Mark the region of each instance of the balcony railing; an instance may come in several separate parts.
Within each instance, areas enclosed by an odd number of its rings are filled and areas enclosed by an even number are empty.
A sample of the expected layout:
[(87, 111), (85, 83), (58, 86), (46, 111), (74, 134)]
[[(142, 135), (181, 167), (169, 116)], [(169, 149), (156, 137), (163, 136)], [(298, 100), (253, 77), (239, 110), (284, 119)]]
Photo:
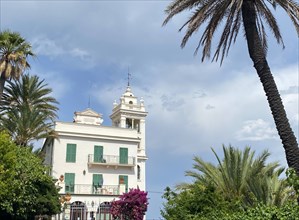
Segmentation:
[(100, 157), (96, 157), (92, 154), (89, 154), (88, 157), (88, 163), (89, 165), (93, 164), (96, 165), (111, 166), (115, 166), (130, 167), (134, 167), (135, 165), (135, 157), (123, 157), (111, 155), (104, 155)]
[(66, 193), (68, 192), (72, 194), (85, 194), (108, 195), (119, 195), (123, 193), (124, 191), (124, 186), (122, 185), (107, 185), (97, 186), (90, 184), (76, 184), (72, 185), (66, 185), (63, 187), (62, 188), (60, 192), (63, 193), (63, 192)]

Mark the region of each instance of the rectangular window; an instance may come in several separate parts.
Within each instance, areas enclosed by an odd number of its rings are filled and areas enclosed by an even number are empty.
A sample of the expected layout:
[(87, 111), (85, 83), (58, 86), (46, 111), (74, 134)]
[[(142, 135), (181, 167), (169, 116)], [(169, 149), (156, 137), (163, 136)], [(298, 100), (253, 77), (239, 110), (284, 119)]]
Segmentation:
[(99, 192), (103, 185), (103, 178), (102, 174), (93, 174), (93, 189), (95, 193), (99, 193)]
[(67, 144), (66, 158), (66, 162), (76, 162), (76, 144)]
[(94, 146), (94, 162), (104, 163), (103, 152), (103, 146)]
[(75, 185), (75, 173), (65, 173), (65, 192), (67, 192), (74, 193)]
[(119, 155), (120, 155), (119, 159), (119, 163), (122, 164), (128, 164), (128, 148), (120, 148), (119, 151)]
[(119, 175), (119, 184), (125, 184), (126, 188), (125, 187), (125, 192), (128, 192), (128, 176), (124, 175)]

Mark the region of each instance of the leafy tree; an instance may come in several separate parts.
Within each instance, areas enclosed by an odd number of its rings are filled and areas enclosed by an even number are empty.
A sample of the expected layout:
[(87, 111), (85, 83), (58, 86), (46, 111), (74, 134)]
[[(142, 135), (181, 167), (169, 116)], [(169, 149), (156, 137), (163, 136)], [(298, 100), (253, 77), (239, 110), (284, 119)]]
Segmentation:
[[(218, 192), (214, 186), (210, 185), (206, 188), (199, 184), (194, 184), (191, 188), (183, 190), (178, 193), (173, 193), (172, 197), (167, 197), (167, 202), (163, 204), (163, 210), (161, 210), (161, 216), (167, 220), (212, 220), (210, 219), (217, 220), (298, 220), (299, 206), (294, 201), (290, 201), (281, 206), (271, 205), (260, 203), (252, 207), (248, 207), (244, 208), (237, 200), (227, 200)], [(164, 195), (167, 194), (167, 190)]]
[[(270, 205), (260, 204), (252, 208), (250, 208), (246, 210), (233, 213), (230, 215), (221, 216), (220, 217), (215, 219), (234, 220), (241, 220), (239, 219), (246, 220), (297, 220), (299, 216), (298, 214), (299, 212), (299, 207), (294, 201), (290, 201), (282, 206), (278, 207), (274, 205)], [(196, 220), (204, 220), (201, 218), (196, 218)]]
[(59, 108), (55, 105), (59, 104), (56, 99), (50, 96), (52, 89), (48, 87), (44, 80), (40, 80), (38, 76), (31, 76), (26, 74), (22, 76), (20, 81), (8, 82), (8, 86), (5, 87), (3, 98), (2, 97), (3, 102), (0, 108), (1, 116), (0, 120), (2, 128), (8, 131), (18, 145), (24, 146), (28, 146), (32, 140), (37, 140), (48, 137), (56, 137), (56, 134), (53, 128), (54, 120), (57, 117), (56, 112)]
[(46, 169), (43, 165), (41, 160), (37, 157), (27, 148), (22, 148), (18, 147), (12, 142), (7, 134), (0, 132), (0, 159), (1, 163), (0, 170), (0, 219), (31, 219), (36, 215), (52, 215), (60, 212), (59, 194), (51, 177), (46, 174)]
[(210, 184), (206, 186), (198, 182), (191, 185), (187, 188), (180, 190), (178, 193), (174, 192), (168, 188), (166, 188), (163, 197), (168, 202), (163, 204), (163, 210), (161, 210), (161, 214), (165, 219), (170, 220), (177, 220), (182, 219), (189, 220), (197, 218), (201, 218), (214, 219), (218, 216), (223, 216), (230, 213), (231, 215), (234, 211), (238, 211), (243, 208), (240, 205), (237, 200), (228, 202), (222, 194), (217, 191), (214, 185)]
[(17, 156), (15, 150), (15, 144), (9, 140), (8, 134), (0, 133), (0, 186), (0, 210), (7, 210), (7, 212), (11, 212), (12, 211), (12, 207), (10, 201), (11, 199), (12, 201), (11, 184), (15, 181), (14, 177), (16, 176), (16, 166)]
[(223, 219), (230, 220), (236, 220), (243, 219), (248, 220), (263, 219), (296, 219), (298, 207), (295, 206), (294, 191), (287, 183), (284, 179), (278, 178), (283, 171), (277, 163), (266, 164), (266, 160), (270, 154), (266, 151), (262, 152), (260, 156), (255, 157), (255, 151), (251, 152), (248, 146), (243, 151), (230, 147), (223, 147), (224, 156), (221, 160), (213, 149), (218, 164), (216, 165), (204, 161), (198, 157), (194, 158), (194, 170), (188, 171), (185, 174), (194, 178), (194, 182), (181, 184), (177, 186), (176, 191), (166, 188), (164, 195), (166, 202), (161, 213), (164, 218), (168, 220), (190, 219), (195, 220)]
[[(283, 168), (279, 168), (279, 164), (275, 162), (275, 163), (266, 164), (266, 160), (270, 155), (267, 151), (263, 151), (258, 157), (255, 157), (255, 151), (251, 152), (249, 147), (247, 147), (242, 151), (231, 146), (227, 147), (223, 146), (224, 159), (223, 157), (222, 161), (213, 149), (213, 152), (217, 160), (217, 165), (207, 162), (196, 156), (194, 159), (195, 163), (193, 167), (195, 169), (186, 172), (186, 176), (194, 177), (193, 178), (204, 185), (212, 183), (227, 199), (236, 199), (247, 205), (251, 205), (254, 203), (262, 202), (266, 204), (272, 204), (279, 205), (283, 203), (292, 196), (291, 190), (284, 180), (279, 179), (280, 174), (283, 172)], [(178, 187), (185, 187), (185, 184), (184, 184)]]
[(26, 69), (31, 68), (27, 60), (29, 56), (33, 57), (35, 56), (32, 50), (31, 46), (20, 34), (16, 32), (12, 32), (8, 30), (0, 32), (0, 100), (3, 93), (4, 86), (6, 80), (14, 79), (17, 80)]
[(299, 152), (298, 143), (289, 122), (279, 93), (277, 87), (266, 58), (267, 54), (267, 40), (266, 29), (263, 23), (266, 23), (277, 41), (277, 43), (284, 45), (283, 40), (278, 25), (270, 7), (276, 8), (278, 6), (285, 10), (292, 21), (299, 36), (299, 7), (298, 2), (291, 0), (202, 0), (174, 0), (166, 9), (167, 16), (163, 24), (167, 24), (172, 17), (184, 11), (194, 10), (191, 16), (179, 30), (187, 28), (185, 35), (182, 40), (181, 47), (185, 46), (190, 37), (206, 24), (202, 35), (196, 48), (195, 55), (201, 46), (203, 47), (202, 56), (202, 61), (211, 56), (211, 47), (213, 38), (217, 29), (223, 26), (223, 30), (215, 52), (211, 61), (216, 61), (220, 58), (222, 63), (224, 56), (228, 54), (232, 42), (235, 42), (241, 26), (244, 28), (249, 54), (262, 84), (280, 137), (285, 151), (288, 165), (296, 170), (299, 175)]
[(130, 191), (120, 196), (119, 200), (116, 200), (112, 202), (111, 209), (110, 211), (114, 219), (125, 220), (143, 220), (143, 218), (147, 210), (148, 203), (147, 194), (146, 192), (142, 191), (138, 188), (136, 189), (130, 189)]

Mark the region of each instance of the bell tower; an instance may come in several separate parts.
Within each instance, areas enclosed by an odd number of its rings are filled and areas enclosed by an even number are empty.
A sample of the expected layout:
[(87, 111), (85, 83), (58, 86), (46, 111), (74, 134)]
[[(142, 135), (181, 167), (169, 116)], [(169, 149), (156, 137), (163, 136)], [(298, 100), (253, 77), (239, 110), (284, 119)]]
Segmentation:
[(145, 109), (143, 97), (138, 101), (137, 97), (135, 97), (131, 90), (131, 88), (128, 81), (128, 85), (124, 94), (120, 98), (120, 103), (114, 102), (113, 107), (112, 113), (110, 116), (113, 126), (118, 127), (130, 129), (136, 129), (140, 136), (141, 142), (140, 140), (140, 145), (138, 148), (139, 153), (145, 156), (145, 119), (148, 113)]

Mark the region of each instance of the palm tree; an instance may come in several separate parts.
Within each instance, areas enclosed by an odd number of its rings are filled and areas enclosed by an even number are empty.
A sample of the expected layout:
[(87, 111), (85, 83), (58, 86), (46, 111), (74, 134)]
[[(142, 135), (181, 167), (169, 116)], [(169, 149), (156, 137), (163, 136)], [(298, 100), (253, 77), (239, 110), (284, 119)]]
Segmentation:
[(0, 125), (3, 129), (7, 130), (17, 144), (23, 146), (29, 146), (30, 142), (34, 140), (37, 140), (48, 137), (57, 137), (56, 133), (53, 129), (54, 120), (57, 117), (56, 112), (59, 108), (55, 105), (59, 104), (56, 99), (49, 95), (52, 91), (44, 81), (45, 80), (39, 80), (39, 76), (31, 76), (27, 74), (22, 76), (20, 81), (9, 81), (7, 86), (5, 87), (2, 99), (2, 104), (0, 107), (1, 118), (0, 119)]
[(164, 21), (163, 25), (167, 24), (172, 17), (184, 11), (194, 9), (193, 13), (180, 29), (180, 31), (187, 26), (186, 33), (181, 43), (181, 47), (184, 47), (192, 34), (198, 31), (201, 26), (206, 25), (195, 52), (196, 55), (200, 47), (203, 47), (202, 60), (211, 56), (211, 46), (213, 37), (217, 28), (223, 26), (223, 31), (213, 56), (212, 61), (216, 61), (220, 58), (222, 63), (224, 56), (228, 54), (232, 42), (235, 42), (241, 26), (243, 25), (249, 53), (266, 94), (271, 111), (282, 143), (285, 150), (288, 166), (294, 168), (299, 176), (299, 150), (296, 138), (288, 120), (280, 95), (266, 59), (267, 45), (266, 32), (264, 23), (266, 23), (279, 44), (284, 45), (277, 22), (269, 7), (270, 5), (275, 9), (278, 5), (285, 10), (292, 21), (299, 36), (299, 4), (293, 0), (174, 0), (166, 9), (167, 16)]
[[(194, 170), (186, 171), (186, 175), (194, 178), (196, 183), (206, 186), (211, 184), (215, 186), (217, 190), (223, 194), (226, 199), (232, 200), (236, 199), (243, 202), (246, 205), (253, 205), (257, 202), (262, 202), (266, 204), (282, 205), (291, 195), (290, 190), (287, 186), (284, 180), (279, 179), (280, 174), (283, 172), (284, 168), (279, 168), (279, 164), (277, 162), (268, 164), (265, 163), (270, 154), (268, 151), (263, 151), (260, 156), (255, 157), (255, 151), (250, 151), (250, 147), (246, 147), (243, 151), (236, 149), (231, 146), (227, 147), (223, 146), (224, 157), (222, 161), (214, 150), (213, 151), (218, 163), (217, 165), (207, 162), (196, 156), (194, 159), (195, 162), (193, 166)], [(180, 189), (188, 188), (190, 185), (183, 183), (176, 188)]]
[[(288, 182), (284, 179), (280, 179), (279, 177), (285, 169), (281, 168), (280, 168), (276, 170), (264, 170), (260, 174), (253, 177), (251, 179), (248, 183), (249, 191), (251, 191), (254, 196), (260, 201), (264, 204), (269, 205), (281, 206), (291, 199), (295, 201), (295, 197), (294, 190), (286, 183)], [(247, 200), (248, 203), (252, 202), (253, 201)]]
[(31, 45), (23, 38), (22, 38), (20, 34), (16, 32), (12, 32), (8, 30), (4, 30), (6, 31), (0, 32), (0, 100), (3, 93), (3, 91), (6, 80), (16, 79), (17, 80), (26, 69), (31, 68), (27, 60), (28, 56), (35, 56), (31, 49)]

